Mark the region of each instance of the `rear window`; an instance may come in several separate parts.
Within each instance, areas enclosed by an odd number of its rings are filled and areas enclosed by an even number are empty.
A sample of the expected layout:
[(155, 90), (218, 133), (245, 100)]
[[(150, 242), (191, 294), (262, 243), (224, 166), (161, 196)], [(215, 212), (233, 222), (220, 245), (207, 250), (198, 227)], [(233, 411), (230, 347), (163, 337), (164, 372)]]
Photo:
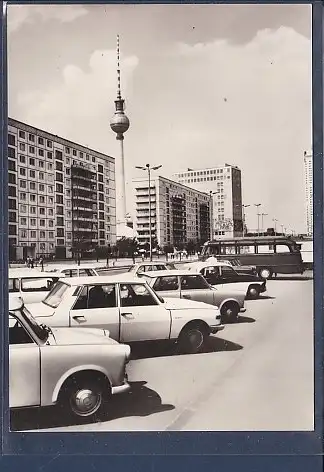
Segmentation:
[(15, 293), (19, 292), (19, 283), (18, 279), (9, 279), (9, 284), (8, 282), (9, 288), (9, 293)]
[(66, 291), (69, 287), (70, 286), (63, 282), (58, 282), (52, 289), (50, 292), (43, 301), (43, 303), (53, 308), (57, 308), (60, 303), (62, 300)]
[(154, 291), (175, 291), (179, 289), (178, 276), (164, 276), (162, 277), (158, 277), (156, 281), (153, 286)]
[(50, 291), (51, 289), (55, 284), (58, 280), (58, 278), (56, 277), (40, 278), (34, 277), (36, 278), (22, 278), (21, 281), (21, 288), (22, 292), (39, 292)]

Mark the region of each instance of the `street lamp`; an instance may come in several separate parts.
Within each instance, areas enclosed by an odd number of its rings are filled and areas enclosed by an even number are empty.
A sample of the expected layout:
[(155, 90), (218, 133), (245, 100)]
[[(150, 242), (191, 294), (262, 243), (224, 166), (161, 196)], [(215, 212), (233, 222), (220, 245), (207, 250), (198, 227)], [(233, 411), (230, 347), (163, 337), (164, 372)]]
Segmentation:
[(264, 216), (268, 216), (268, 214), (262, 213), (261, 214), (261, 229), (263, 234), (264, 230)]
[[(259, 237), (259, 231), (260, 227), (259, 225), (260, 219), (259, 221), (260, 215), (259, 211), (257, 214), (258, 222), (258, 230), (257, 228), (258, 235)], [(259, 202), (258, 204), (254, 204), (254, 205), (257, 209), (257, 212), (258, 210), (261, 205)]]
[(210, 199), (210, 239), (213, 240), (214, 232), (214, 227), (213, 210), (213, 200), (212, 196), (215, 194), (217, 194), (217, 192), (211, 190), (209, 191)]
[(272, 219), (272, 220), (274, 223), (274, 231), (276, 237), (276, 223), (279, 221), (275, 218)]
[(141, 166), (136, 166), (135, 165), (136, 169), (143, 170), (148, 172), (148, 179), (149, 199), (149, 245), (150, 257), (150, 261), (152, 261), (152, 238), (151, 217), (151, 186), (150, 188), (151, 180), (151, 171), (153, 170), (157, 170), (163, 166), (159, 165), (154, 167), (150, 167), (150, 164), (146, 164), (145, 168)]
[(242, 204), (243, 218), (243, 238), (245, 235), (245, 208), (247, 208), (251, 206), (252, 205), (246, 205)]
[(283, 236), (284, 234), (284, 225), (283, 224), (279, 225), (281, 226), (282, 234)]

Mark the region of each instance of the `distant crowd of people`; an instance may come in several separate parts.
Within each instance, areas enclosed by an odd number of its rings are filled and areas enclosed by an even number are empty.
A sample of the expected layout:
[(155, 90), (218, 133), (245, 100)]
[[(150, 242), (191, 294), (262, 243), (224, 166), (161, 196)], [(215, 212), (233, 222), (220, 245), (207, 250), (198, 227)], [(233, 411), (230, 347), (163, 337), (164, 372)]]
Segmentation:
[(29, 255), (26, 260), (26, 264), (27, 268), (31, 268), (32, 269), (38, 265), (40, 266), (42, 271), (44, 271), (44, 260), (42, 256), (41, 256), (37, 259), (32, 258), (34, 257), (29, 257)]

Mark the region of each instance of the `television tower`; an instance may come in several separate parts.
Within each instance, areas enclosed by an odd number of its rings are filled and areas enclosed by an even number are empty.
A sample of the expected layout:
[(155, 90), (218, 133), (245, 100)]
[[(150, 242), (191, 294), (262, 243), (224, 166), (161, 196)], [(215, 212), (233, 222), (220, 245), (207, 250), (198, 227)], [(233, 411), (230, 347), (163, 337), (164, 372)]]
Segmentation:
[(115, 176), (116, 182), (116, 222), (117, 238), (127, 235), (126, 212), (126, 188), (125, 175), (124, 152), (124, 148), (123, 144), (124, 138), (124, 134), (128, 129), (130, 125), (129, 118), (124, 114), (125, 102), (121, 95), (121, 83), (120, 79), (121, 75), (120, 66), (120, 52), (119, 35), (117, 35), (117, 98), (115, 101), (115, 113), (110, 122), (110, 127), (116, 134), (116, 138), (120, 143), (120, 159), (116, 160)]

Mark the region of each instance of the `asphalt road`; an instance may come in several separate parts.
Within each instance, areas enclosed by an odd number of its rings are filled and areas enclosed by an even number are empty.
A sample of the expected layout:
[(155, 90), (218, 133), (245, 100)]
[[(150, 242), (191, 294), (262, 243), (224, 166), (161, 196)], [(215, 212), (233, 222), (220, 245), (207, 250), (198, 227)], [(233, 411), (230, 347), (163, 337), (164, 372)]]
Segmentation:
[(103, 419), (101, 423), (81, 425), (72, 425), (66, 422), (62, 414), (53, 408), (38, 411), (32, 410), (16, 413), (12, 417), (12, 429), (27, 430), (41, 429), (47, 431), (162, 431), (166, 430), (267, 431), (313, 430), (313, 281), (306, 273), (305, 276), (268, 281), (268, 294), (263, 299), (246, 302), (247, 311), (236, 324), (227, 325), (221, 335), (211, 337), (207, 352), (196, 355), (177, 355), (162, 348), (136, 351), (128, 369), (132, 390), (127, 395), (113, 398), (110, 419)]

